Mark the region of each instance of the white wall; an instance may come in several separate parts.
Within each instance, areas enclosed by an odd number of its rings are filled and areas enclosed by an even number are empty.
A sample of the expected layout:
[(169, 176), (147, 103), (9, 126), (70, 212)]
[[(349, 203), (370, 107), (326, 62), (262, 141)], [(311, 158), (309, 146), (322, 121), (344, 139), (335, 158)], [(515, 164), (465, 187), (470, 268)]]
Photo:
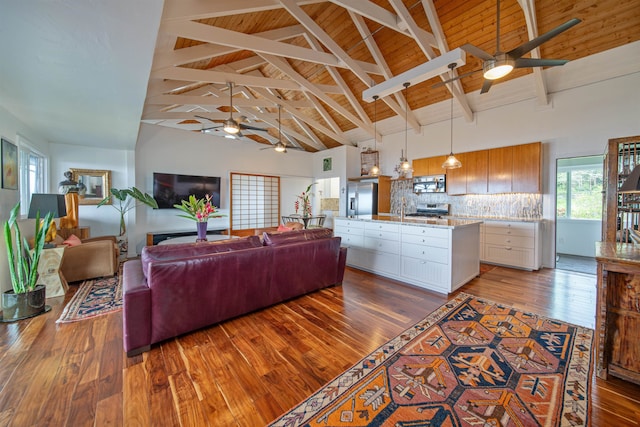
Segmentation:
[[(538, 106), (536, 98), (476, 113), (474, 122), (468, 123), (461, 117), (454, 118), (454, 152), (463, 152), (540, 141), (544, 143), (543, 177), (543, 216), (547, 221), (543, 241), (543, 262), (546, 267), (554, 266), (555, 244), (555, 188), (556, 160), (560, 158), (604, 154), (609, 138), (640, 135), (640, 73), (636, 73), (564, 91), (551, 95), (551, 105), (543, 107)], [(450, 140), (449, 119), (423, 127), (420, 135), (409, 130), (408, 137), (409, 160), (449, 153)], [(404, 131), (386, 136), (376, 145), (380, 152), (382, 173), (389, 174), (397, 163), (404, 145)], [(373, 141), (366, 141), (359, 145), (371, 146)], [(490, 92), (484, 96), (492, 96)]]
[[(45, 156), (49, 156), (49, 145), (45, 137), (32, 129), (29, 126), (18, 119), (7, 110), (0, 105), (0, 136), (18, 145), (20, 140), (24, 140), (20, 136), (28, 140), (34, 150), (35, 149)], [(19, 194), (18, 190), (9, 190), (0, 188), (0, 224), (3, 224), (9, 217), (9, 212), (19, 200)], [(6, 248), (3, 233), (0, 233), (0, 291), (2, 292), (11, 289), (10, 276), (8, 268)], [(29, 225), (34, 225), (32, 220), (20, 228), (24, 235), (28, 235), (31, 228)]]
[[(57, 192), (58, 183), (64, 179), (64, 172), (72, 168), (107, 170), (111, 170), (111, 187), (120, 189), (134, 186), (134, 175), (130, 160), (134, 155), (134, 151), (97, 148), (65, 144), (50, 143), (51, 159), (51, 175), (50, 192)], [(119, 231), (119, 213), (108, 204), (99, 208), (95, 205), (79, 205), (79, 226), (89, 226), (92, 237), (107, 235), (117, 235)], [(128, 225), (133, 226), (134, 217), (130, 214)]]
[(595, 257), (595, 246), (593, 242), (601, 240), (602, 221), (586, 220), (575, 220), (557, 219), (557, 243), (556, 252), (562, 254), (567, 254), (590, 257)]
[[(273, 150), (260, 150), (266, 146), (246, 141), (233, 141), (215, 136), (146, 124), (142, 123), (136, 148), (136, 186), (142, 190), (152, 193), (152, 172), (178, 173), (221, 177), (221, 213), (228, 215), (230, 206), (229, 185), (230, 172), (281, 176), (281, 213), (286, 214), (293, 212), (293, 205), (296, 195), (300, 194), (313, 180), (313, 154), (290, 149), (286, 154), (277, 153)], [(136, 217), (135, 235), (129, 236), (129, 246), (135, 248), (138, 253), (146, 242), (146, 233), (152, 231), (173, 231), (196, 230), (193, 222), (177, 216), (178, 211), (171, 209), (154, 210), (143, 207), (137, 210)], [(229, 228), (229, 216), (209, 221), (210, 227)]]

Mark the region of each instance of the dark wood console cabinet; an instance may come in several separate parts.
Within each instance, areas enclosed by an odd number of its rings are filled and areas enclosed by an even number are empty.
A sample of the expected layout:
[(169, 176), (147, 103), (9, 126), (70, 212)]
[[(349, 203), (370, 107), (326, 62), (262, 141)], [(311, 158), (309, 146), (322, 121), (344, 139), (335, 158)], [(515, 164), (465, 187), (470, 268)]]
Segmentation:
[(598, 263), (598, 273), (597, 282), (598, 290), (596, 320), (596, 372), (598, 377), (606, 380), (609, 374), (635, 383), (640, 385), (640, 248), (628, 243), (596, 242), (596, 259)]

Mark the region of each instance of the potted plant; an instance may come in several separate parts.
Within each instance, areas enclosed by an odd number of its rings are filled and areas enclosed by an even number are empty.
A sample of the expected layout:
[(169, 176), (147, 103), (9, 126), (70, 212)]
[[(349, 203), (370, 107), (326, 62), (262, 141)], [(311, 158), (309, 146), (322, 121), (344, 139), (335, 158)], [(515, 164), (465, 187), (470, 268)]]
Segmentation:
[[(4, 224), (4, 235), (7, 253), (9, 270), (13, 289), (2, 293), (3, 321), (13, 321), (35, 316), (45, 312), (46, 286), (37, 283), (38, 277), (38, 266), (45, 243), (45, 237), (52, 223), (53, 213), (48, 212), (41, 223), (38, 211), (35, 224), (34, 248), (30, 250), (27, 239), (23, 237), (17, 222), (20, 209), (20, 202), (11, 210), (9, 219)], [(15, 246), (13, 239), (15, 233)]]
[(204, 198), (199, 199), (194, 195), (189, 196), (188, 200), (182, 200), (180, 204), (176, 204), (173, 206), (186, 214), (182, 215), (178, 215), (178, 216), (196, 221), (197, 225), (197, 237), (196, 242), (202, 241), (206, 241), (208, 219), (225, 216), (218, 213), (217, 209), (218, 208), (211, 203), (211, 196), (207, 194)]
[(120, 215), (120, 229), (118, 237), (118, 241), (121, 258), (125, 258), (128, 251), (128, 242), (126, 236), (127, 228), (126, 230), (125, 214), (130, 210), (141, 204), (154, 208), (159, 208), (156, 200), (150, 195), (141, 191), (135, 187), (124, 189), (110, 188), (110, 194), (98, 203), (97, 208), (109, 203), (112, 207), (118, 211)]

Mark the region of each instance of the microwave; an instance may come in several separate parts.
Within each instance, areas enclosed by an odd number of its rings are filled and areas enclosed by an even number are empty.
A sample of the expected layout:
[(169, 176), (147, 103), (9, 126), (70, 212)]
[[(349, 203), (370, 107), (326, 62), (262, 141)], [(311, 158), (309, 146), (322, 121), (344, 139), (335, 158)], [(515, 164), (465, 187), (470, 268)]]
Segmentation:
[(446, 177), (443, 173), (442, 175), (437, 175), (414, 177), (413, 182), (413, 189), (414, 193), (442, 193), (446, 192)]

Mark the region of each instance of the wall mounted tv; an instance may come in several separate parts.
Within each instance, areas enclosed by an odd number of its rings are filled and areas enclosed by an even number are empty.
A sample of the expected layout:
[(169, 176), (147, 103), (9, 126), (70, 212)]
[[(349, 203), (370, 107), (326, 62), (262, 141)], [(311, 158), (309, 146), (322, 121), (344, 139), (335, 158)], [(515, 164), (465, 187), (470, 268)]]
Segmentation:
[(174, 174), (153, 172), (153, 195), (160, 209), (174, 208), (174, 204), (180, 204), (182, 200), (187, 200), (190, 195), (194, 195), (199, 198), (203, 198), (207, 194), (211, 195), (214, 206), (220, 208), (220, 189), (221, 181), (220, 177), (214, 177)]

